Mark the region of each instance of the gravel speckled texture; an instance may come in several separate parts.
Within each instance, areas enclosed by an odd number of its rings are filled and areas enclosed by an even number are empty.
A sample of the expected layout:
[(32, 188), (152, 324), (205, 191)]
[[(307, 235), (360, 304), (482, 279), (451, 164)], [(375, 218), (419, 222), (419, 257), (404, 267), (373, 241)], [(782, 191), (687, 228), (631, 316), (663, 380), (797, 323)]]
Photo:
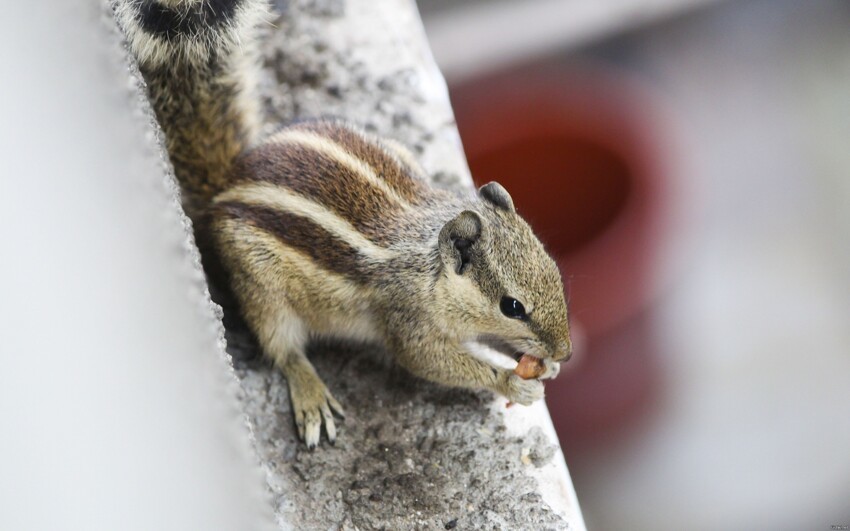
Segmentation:
[(443, 79), (434, 65), (413, 0), (377, 0), (350, 2), (339, 0), (277, 0), (269, 18), (270, 24), (261, 31), (266, 72), (261, 82), (261, 95), (265, 104), (269, 131), (294, 120), (323, 116), (343, 117), (370, 131), (393, 138), (403, 143), (417, 155), (437, 185), (462, 190), (472, 182), (465, 162)]
[[(492, 395), (442, 388), (412, 377), (380, 361), (364, 348), (320, 343), (310, 353), (317, 370), (348, 411), (335, 447), (325, 443), (313, 452), (297, 442), (292, 423), (286, 384), (281, 374), (259, 358), (237, 364), (237, 372), (245, 389), (245, 406), (255, 425), (256, 441), (267, 471), (279, 518), (299, 529), (440, 529), (454, 521), (459, 529), (566, 529), (564, 521), (543, 501), (535, 480), (522, 470), (548, 464), (557, 450), (537, 428), (521, 437), (510, 435), (497, 408), (504, 408), (504, 400), (493, 401)], [(245, 339), (232, 337), (234, 344)]]

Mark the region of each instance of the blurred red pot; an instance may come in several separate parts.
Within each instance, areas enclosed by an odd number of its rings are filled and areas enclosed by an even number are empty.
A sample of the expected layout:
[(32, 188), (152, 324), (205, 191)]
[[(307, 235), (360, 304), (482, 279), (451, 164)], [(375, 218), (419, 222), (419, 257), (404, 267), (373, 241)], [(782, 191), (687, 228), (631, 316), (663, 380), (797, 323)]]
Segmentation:
[[(552, 65), (521, 68), (469, 81), (451, 88), (451, 95), (461, 136), (475, 181), (479, 185), (496, 179), (509, 190), (520, 213), (529, 221), (558, 262), (569, 285), (570, 309), (574, 331), (583, 332), (586, 342), (577, 337), (577, 363), (568, 363), (566, 374), (547, 387), (550, 409), (563, 442), (565, 433), (594, 435), (638, 413), (658, 380), (651, 346), (645, 341), (626, 353), (622, 348), (593, 348), (597, 346), (623, 344), (607, 336), (627, 327), (655, 293), (649, 273), (659, 240), (666, 205), (667, 175), (663, 168), (665, 160), (656, 115), (644, 92), (618, 74), (597, 68)], [(629, 337), (647, 337), (630, 331)]]

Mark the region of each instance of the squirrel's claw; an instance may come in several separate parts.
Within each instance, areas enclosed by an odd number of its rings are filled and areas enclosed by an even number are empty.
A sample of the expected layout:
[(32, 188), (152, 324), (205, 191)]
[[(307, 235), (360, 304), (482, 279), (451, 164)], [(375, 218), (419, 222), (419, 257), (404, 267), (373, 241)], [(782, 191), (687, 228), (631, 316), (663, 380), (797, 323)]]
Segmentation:
[(553, 379), (557, 377), (560, 371), (560, 363), (553, 360), (549, 358), (543, 359), (546, 370), (543, 375), (540, 376), (540, 379)]
[(322, 414), (329, 442), (332, 444), (335, 444), (336, 436), (336, 429), (332, 413), (330, 408), (328, 404), (333, 398), (328, 394), (329, 399), (327, 403), (322, 406)]
[(321, 417), (318, 410), (313, 409), (306, 412), (305, 417), (305, 427), (304, 440), (309, 450), (310, 449), (314, 449), (319, 443), (321, 423)]
[(346, 416), (344, 410), (339, 402), (328, 392), (326, 392), (326, 398), (331, 410), (340, 417), (343, 418)]

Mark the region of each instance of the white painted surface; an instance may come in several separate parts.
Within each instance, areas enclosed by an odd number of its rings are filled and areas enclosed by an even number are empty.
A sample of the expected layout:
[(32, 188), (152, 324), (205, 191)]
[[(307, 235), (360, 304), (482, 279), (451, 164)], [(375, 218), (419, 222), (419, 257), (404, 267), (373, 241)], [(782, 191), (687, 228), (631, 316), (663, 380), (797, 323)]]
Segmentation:
[[(544, 401), (539, 401), (530, 406), (513, 405), (506, 409), (504, 399), (497, 399), (493, 405), (494, 410), (504, 412), (508, 432), (517, 436), (527, 435), (534, 428), (542, 429), (544, 435), (551, 444), (558, 447), (552, 460), (539, 468), (530, 463), (526, 465), (528, 471), (538, 482), (543, 499), (556, 512), (565, 518), (569, 524), (570, 531), (586, 531), (585, 524), (581, 509), (559, 441)], [(522, 455), (517, 457), (523, 459)]]
[(203, 530), (262, 529), (272, 520), (263, 482), (249, 445), (247, 428), (234, 400), (235, 384), (218, 341), (219, 325), (207, 303), (204, 280), (191, 261), (185, 231), (170, 190), (147, 117), (140, 112), (118, 39), (110, 34), (111, 20), (94, 1), (40, 1), (5, 4), (0, 24), (0, 117), (0, 239), (3, 243), (0, 284), (0, 529), (15, 530)]

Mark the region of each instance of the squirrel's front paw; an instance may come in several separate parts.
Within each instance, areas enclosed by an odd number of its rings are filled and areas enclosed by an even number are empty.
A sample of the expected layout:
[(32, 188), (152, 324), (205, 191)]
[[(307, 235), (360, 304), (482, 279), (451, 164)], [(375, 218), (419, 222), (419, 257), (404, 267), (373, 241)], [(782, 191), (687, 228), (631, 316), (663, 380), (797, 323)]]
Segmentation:
[(299, 437), (304, 441), (309, 449), (315, 448), (319, 443), (321, 428), (323, 422), (330, 443), (335, 443), (336, 437), (336, 430), (333, 412), (344, 418), (344, 411), (340, 404), (330, 393), (322, 381), (313, 371), (288, 376), (289, 391), (297, 429)]
[(544, 386), (538, 379), (531, 379), (525, 380), (512, 373), (508, 373), (502, 383), (501, 393), (512, 402), (524, 405), (530, 405), (544, 396)]

